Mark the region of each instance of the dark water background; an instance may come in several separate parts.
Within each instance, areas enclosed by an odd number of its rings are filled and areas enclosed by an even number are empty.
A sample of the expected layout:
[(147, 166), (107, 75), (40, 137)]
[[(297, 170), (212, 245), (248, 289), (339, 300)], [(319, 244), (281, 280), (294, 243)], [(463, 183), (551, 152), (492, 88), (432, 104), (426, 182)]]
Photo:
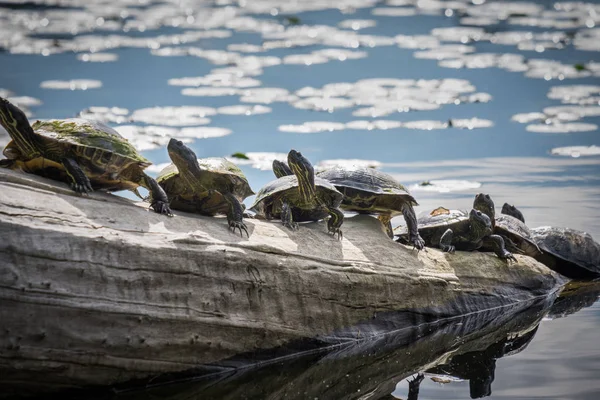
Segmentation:
[[(241, 165), (255, 191), (271, 179), (270, 159), (295, 147), (316, 164), (330, 160), (364, 159), (408, 185), (421, 204), (416, 213), (442, 205), (451, 208), (467, 208), (474, 194), (483, 191), (492, 195), (498, 206), (507, 201), (522, 208), (529, 226), (558, 225), (583, 230), (600, 239), (600, 156), (596, 148), (595, 155), (575, 157), (551, 154), (552, 149), (585, 145), (588, 150), (600, 145), (598, 126), (582, 132), (546, 133), (527, 131), (527, 124), (510, 120), (515, 114), (541, 112), (547, 107), (565, 105), (547, 96), (552, 87), (568, 86), (575, 95), (583, 90), (572, 85), (600, 85), (600, 35), (595, 26), (600, 23), (598, 1), (570, 7), (567, 3), (474, 2), (436, 3), (438, 7), (413, 6), (414, 2), (340, 2), (319, 6), (314, 2), (220, 2), (215, 6), (208, 2), (135, 2), (69, 1), (66, 8), (10, 1), (0, 3), (0, 86), (35, 119), (73, 117), (92, 106), (127, 108), (125, 120), (109, 125), (146, 125), (139, 120), (130, 120), (134, 110), (150, 107), (185, 106), (221, 107), (243, 104), (239, 95), (194, 97), (181, 95), (182, 86), (168, 85), (168, 79), (205, 76), (218, 67), (248, 68), (248, 60), (217, 65), (204, 57), (186, 56), (163, 57), (155, 55), (148, 47), (192, 47), (197, 49), (226, 50), (228, 45), (243, 43), (262, 45), (270, 40), (267, 33), (251, 31), (257, 22), (272, 21), (282, 30), (321, 25), (336, 27), (342, 20), (371, 20), (377, 23), (356, 33), (392, 38), (398, 35), (431, 35), (434, 28), (463, 26), (459, 15), (475, 15), (478, 8), (500, 3), (508, 11), (506, 20), (498, 13), (488, 13), (498, 19), (483, 27), (488, 34), (509, 32), (550, 33), (567, 36), (552, 42), (561, 49), (545, 49), (546, 40), (538, 40), (538, 51), (522, 50), (515, 45), (503, 45), (471, 37), (463, 43), (474, 48), (472, 53), (521, 54), (526, 60), (543, 59), (563, 63), (560, 71), (546, 67), (548, 80), (527, 76), (534, 64), (528, 62), (522, 72), (496, 68), (442, 68), (437, 60), (416, 58), (417, 50), (388, 44), (345, 49), (367, 53), (362, 58), (308, 65), (283, 64), (265, 67), (253, 78), (260, 81), (257, 87), (282, 88), (292, 93), (307, 86), (320, 88), (328, 84), (374, 78), (427, 80), (456, 78), (467, 80), (476, 89), (460, 94), (487, 93), (492, 99), (486, 102), (446, 104), (434, 110), (401, 112), (374, 118), (352, 115), (360, 106), (323, 111), (295, 108), (287, 101), (265, 104), (272, 112), (255, 115), (213, 114), (207, 126), (231, 129), (229, 136), (192, 140), (191, 145), (199, 157), (228, 156), (236, 152), (267, 153)], [(497, 360), (491, 398), (523, 398), (600, 399), (600, 347), (597, 342), (600, 323), (599, 302), (565, 318), (543, 320), (527, 349)], [(475, 129), (451, 127), (429, 130), (402, 127), (385, 130), (347, 129), (313, 133), (284, 132), (278, 127), (316, 121), (345, 123), (357, 120), (420, 121), (427, 120), (444, 121), (470, 118), (492, 121), (493, 126)], [(71, 45), (81, 38), (94, 37), (96, 45), (112, 34), (148, 39), (148, 44), (137, 47), (122, 45), (104, 50), (119, 57), (115, 62), (83, 62), (76, 57), (89, 51), (85, 46), (73, 51)], [(421, 385), (421, 399), (469, 399), (468, 381), (462, 380), (442, 385), (426, 378)], [(182, 45), (153, 45), (156, 37), (205, 30), (229, 31), (229, 37), (196, 39)], [(255, 55), (282, 58), (328, 48), (344, 48), (326, 43), (327, 34), (311, 45), (272, 49)], [(148, 149), (142, 153), (156, 164), (169, 162), (164, 143), (140, 134), (128, 138)], [(88, 79), (102, 81), (101, 88), (82, 90), (61, 90), (41, 88), (42, 81)], [(596, 109), (576, 122), (599, 125), (600, 88), (594, 87), (573, 106), (585, 105)], [(415, 15), (400, 17), (374, 15), (372, 10), (385, 7), (415, 10)], [(597, 42), (585, 51), (576, 44), (577, 35), (591, 35)], [(230, 9), (232, 17), (202, 25), (218, 10)], [(402, 379), (393, 395), (405, 398), (409, 383)], [(542, 28), (522, 19), (527, 16), (555, 24)], [(547, 10), (514, 8), (518, 4), (536, 5)], [(167, 118), (152, 125), (173, 127), (173, 121)], [(461, 44), (442, 35), (443, 44)], [(431, 187), (419, 187), (422, 181), (438, 182)], [(557, 125), (552, 115), (546, 115), (550, 126)], [(77, 23), (78, 31), (72, 34), (70, 23)], [(39, 99), (38, 105), (21, 96)], [(567, 124), (575, 111), (561, 120)], [(428, 190), (446, 184), (446, 190)], [(284, 18), (295, 15), (299, 21)], [(0, 134), (0, 143), (8, 140)], [(257, 12), (259, 6), (268, 12)]]

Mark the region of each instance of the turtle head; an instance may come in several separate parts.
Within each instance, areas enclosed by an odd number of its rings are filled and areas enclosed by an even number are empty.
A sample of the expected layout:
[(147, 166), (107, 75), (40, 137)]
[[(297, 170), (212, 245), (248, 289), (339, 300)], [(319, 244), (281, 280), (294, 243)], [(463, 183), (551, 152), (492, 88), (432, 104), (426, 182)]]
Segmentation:
[(509, 205), (508, 203), (504, 203), (501, 212), (503, 214), (511, 216), (519, 220), (524, 223), (525, 223), (523, 214), (513, 205)]
[(24, 112), (6, 99), (1, 97), (0, 98), (0, 123), (6, 130), (15, 143), (21, 154), (28, 159), (36, 157), (40, 153), (37, 147), (37, 138)]
[(299, 152), (292, 149), (288, 154), (288, 164), (292, 172), (297, 178), (301, 198), (308, 202), (314, 199), (316, 195), (315, 178), (314, 170), (312, 164)]
[(179, 172), (183, 174), (186, 172), (196, 172), (200, 170), (196, 155), (192, 149), (185, 145), (182, 141), (172, 138), (169, 142), (167, 148), (169, 156), (179, 171)]
[[(490, 219), (490, 220), (495, 221), (495, 205), (489, 194), (478, 193), (475, 197), (474, 203), (473, 204), (473, 208), (482, 212), (486, 214)], [(491, 225), (494, 225), (493, 221)]]
[(279, 178), (285, 176), (292, 175), (294, 174), (290, 168), (285, 162), (277, 160), (274, 160), (272, 166), (273, 171), (276, 177)]
[(469, 212), (469, 219), (471, 223), (471, 228), (480, 234), (480, 236), (484, 236), (484, 232), (487, 233), (491, 233), (492, 229), (491, 219), (484, 213), (474, 208)]

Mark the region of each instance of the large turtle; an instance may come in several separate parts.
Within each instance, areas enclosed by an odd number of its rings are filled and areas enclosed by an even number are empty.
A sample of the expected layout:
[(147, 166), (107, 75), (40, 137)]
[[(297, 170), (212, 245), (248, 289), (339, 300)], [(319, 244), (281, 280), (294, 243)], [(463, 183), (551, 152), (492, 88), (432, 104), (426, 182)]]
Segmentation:
[(87, 193), (97, 189), (103, 189), (108, 191), (131, 190), (138, 194), (137, 189), (140, 185), (150, 191), (151, 207), (158, 213), (171, 215), (167, 196), (155, 180), (142, 171), (151, 164), (148, 160), (141, 156), (133, 146), (115, 130), (100, 122), (82, 119), (73, 119), (38, 121), (31, 125), (23, 111), (5, 99), (0, 97), (0, 123), (7, 131), (12, 139), (2, 153), (8, 158), (0, 162), (0, 166), (13, 169), (18, 169), (70, 183), (71, 187), (78, 193)]
[[(344, 196), (341, 207), (343, 210), (352, 211), (364, 214), (378, 214), (378, 219), (383, 223), (389, 236), (393, 238), (393, 231), (391, 225), (391, 219), (397, 215), (403, 214), (410, 235), (409, 242), (419, 249), (424, 248), (424, 241), (419, 237), (417, 219), (413, 207), (418, 204), (405, 187), (398, 182), (390, 175), (372, 168), (364, 167), (332, 167), (317, 173), (318, 177), (330, 181)], [(274, 161), (273, 170), (276, 176), (290, 173), (289, 168), (282, 162)]]
[[(594, 240), (592, 236), (588, 233), (568, 228), (545, 226), (530, 229), (531, 238), (536, 244), (541, 251), (534, 256), (537, 261), (541, 262), (550, 268), (570, 278), (579, 279), (587, 279), (600, 277), (600, 244)], [(518, 217), (523, 215), (516, 207), (512, 206), (512, 208), (503, 208), (501, 213), (508, 214)]]
[(329, 233), (342, 237), (341, 226), (345, 217), (339, 207), (342, 201), (343, 195), (328, 181), (315, 176), (311, 163), (299, 152), (291, 150), (288, 154), (289, 171), (294, 175), (286, 175), (268, 183), (258, 192), (253, 205), (249, 208), (267, 219), (280, 218), (284, 226), (295, 230), (298, 226), (297, 222), (322, 219), (329, 215), (328, 226)]
[(169, 155), (173, 163), (163, 169), (159, 174), (157, 180), (169, 197), (170, 206), (174, 209), (207, 215), (226, 214), (229, 226), (232, 231), (239, 230), (241, 236), (243, 230), (249, 236), (243, 217), (244, 210), (242, 203), (245, 198), (254, 194), (246, 178), (240, 169), (233, 163), (223, 158), (211, 158), (197, 159), (196, 154), (182, 142), (171, 138), (167, 147)]
[[(493, 233), (501, 236), (504, 240), (506, 248), (511, 251), (527, 255), (533, 257), (539, 256), (542, 252), (536, 243), (529, 228), (520, 220), (510, 215), (503, 214), (496, 218), (495, 213), (495, 205), (491, 197), (487, 194), (480, 193), (475, 196), (473, 204), (473, 208), (485, 213), (490, 219), (492, 224)], [(512, 207), (514, 210), (507, 208), (505, 203), (503, 210), (507, 210), (517, 216), (519, 215), (513, 211), (517, 208)]]
[[(470, 251), (480, 249), (484, 244), (492, 248), (500, 259), (514, 259), (514, 255), (505, 249), (504, 240), (498, 235), (492, 234), (492, 226), (490, 218), (484, 213), (475, 209), (468, 212), (460, 210), (451, 210), (439, 207), (427, 215), (419, 219), (418, 231), (427, 246), (437, 247), (446, 252), (453, 252), (457, 250)], [(406, 243), (408, 234), (405, 226), (399, 232), (398, 241)]]
[(594, 240), (592, 236), (588, 233), (568, 228), (545, 226), (535, 228), (531, 228), (532, 237), (543, 252), (534, 258), (556, 271), (570, 278), (579, 279), (587, 279), (600, 277), (600, 244)]

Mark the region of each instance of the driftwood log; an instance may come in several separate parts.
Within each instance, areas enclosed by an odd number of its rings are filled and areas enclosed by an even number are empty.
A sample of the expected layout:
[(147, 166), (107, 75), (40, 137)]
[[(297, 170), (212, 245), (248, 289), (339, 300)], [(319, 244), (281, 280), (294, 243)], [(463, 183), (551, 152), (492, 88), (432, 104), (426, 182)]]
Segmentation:
[(283, 348), (310, 339), (324, 342), (376, 335), (385, 330), (384, 317), (399, 311), (415, 311), (428, 320), (486, 310), (548, 296), (563, 283), (563, 278), (531, 258), (517, 256), (518, 262), (509, 264), (488, 252), (445, 254), (434, 248), (419, 252), (389, 240), (378, 220), (368, 216), (348, 217), (343, 227), (345, 237), (340, 242), (327, 235), (325, 222), (303, 224), (298, 231), (290, 231), (277, 223), (247, 218), (249, 239), (229, 232), (225, 218), (199, 216), (180, 212), (171, 218), (150, 212), (147, 205), (102, 192), (79, 197), (65, 185), (27, 174), (0, 169), (0, 385), (3, 395), (33, 393), (94, 385), (109, 385), (208, 366), (215, 368), (236, 356)]

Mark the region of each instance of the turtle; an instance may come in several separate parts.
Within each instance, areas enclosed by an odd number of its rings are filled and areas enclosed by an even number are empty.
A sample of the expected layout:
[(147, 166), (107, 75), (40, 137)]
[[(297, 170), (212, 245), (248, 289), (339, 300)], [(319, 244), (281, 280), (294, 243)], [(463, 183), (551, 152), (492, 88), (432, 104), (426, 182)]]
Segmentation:
[(6, 158), (0, 162), (0, 166), (32, 173), (69, 183), (74, 192), (85, 194), (101, 189), (108, 191), (131, 190), (140, 197), (137, 187), (141, 186), (149, 190), (152, 210), (160, 214), (172, 215), (166, 194), (153, 178), (147, 175), (143, 170), (152, 163), (139, 154), (133, 145), (112, 128), (98, 121), (76, 118), (70, 119), (37, 121), (31, 126), (24, 112), (4, 98), (0, 97), (0, 123), (8, 132), (12, 140), (8, 143), (3, 152)]
[[(484, 245), (492, 247), (498, 258), (509, 260), (515, 260), (514, 255), (505, 249), (504, 242), (501, 236), (492, 234), (492, 224), (490, 218), (479, 210), (472, 209), (468, 212), (461, 210), (450, 210), (440, 206), (419, 220), (418, 231), (427, 246), (438, 247), (444, 251), (452, 253), (456, 250), (470, 251), (479, 249)], [(407, 242), (407, 232), (401, 232), (397, 241), (402, 242)]]
[[(385, 227), (388, 234), (392, 239), (394, 235), (391, 224), (391, 218), (402, 213), (410, 233), (409, 242), (416, 248), (420, 250), (424, 247), (424, 242), (418, 233), (417, 220), (413, 206), (418, 205), (417, 201), (410, 194), (406, 188), (390, 175), (372, 168), (354, 166), (352, 167), (334, 167), (323, 170), (317, 173), (317, 177), (325, 179), (332, 183), (344, 196), (341, 207), (344, 210), (357, 212), (363, 214), (378, 214), (378, 218)], [(277, 175), (288, 172), (289, 168), (282, 162), (274, 161), (273, 166), (274, 173)]]
[[(600, 244), (594, 240), (590, 234), (585, 232), (569, 228), (545, 226), (530, 229), (531, 238), (536, 244), (540, 250), (539, 254), (534, 255), (535, 259), (543, 264), (567, 277), (577, 279), (583, 279), (596, 278), (600, 277)], [(523, 215), (520, 210), (513, 206), (511, 210), (503, 208), (502, 212), (508, 211), (512, 215)]]
[(511, 216), (519, 220), (525, 224), (525, 220), (523, 215), (521, 211), (517, 209), (514, 205), (511, 205), (507, 203), (504, 203), (502, 208), (501, 210), (501, 214), (503, 214)]
[(594, 240), (590, 234), (585, 232), (569, 228), (546, 226), (532, 228), (531, 231), (533, 238), (543, 253), (534, 258), (546, 265), (551, 269), (558, 272), (567, 277), (575, 279), (592, 279), (600, 277), (600, 244)]
[(254, 194), (245, 176), (238, 166), (224, 158), (216, 157), (197, 159), (195, 152), (179, 140), (173, 138), (168, 142), (167, 150), (172, 163), (164, 168), (157, 177), (157, 181), (167, 194), (173, 209), (212, 216), (218, 214), (226, 214), (229, 227), (233, 232), (238, 228), (241, 236), (244, 231), (249, 238), (248, 230), (243, 220), (244, 207), (242, 203), (245, 198)]
[(340, 228), (345, 217), (339, 207), (344, 196), (328, 181), (315, 176), (313, 165), (299, 152), (292, 149), (288, 154), (288, 167), (293, 174), (280, 177), (266, 184), (258, 193), (250, 210), (268, 219), (280, 218), (284, 226), (294, 230), (298, 229), (298, 222), (314, 220), (315, 221), (330, 216), (327, 224), (329, 233), (341, 239), (343, 234)]
[[(539, 256), (542, 252), (536, 243), (529, 228), (524, 222), (510, 215), (503, 214), (496, 218), (494, 202), (489, 194), (480, 193), (475, 196), (473, 204), (473, 208), (485, 213), (490, 219), (492, 224), (493, 233), (501, 236), (505, 243), (506, 248), (512, 252), (523, 254), (533, 257)], [(512, 212), (517, 215), (514, 211), (508, 208), (509, 212)]]

